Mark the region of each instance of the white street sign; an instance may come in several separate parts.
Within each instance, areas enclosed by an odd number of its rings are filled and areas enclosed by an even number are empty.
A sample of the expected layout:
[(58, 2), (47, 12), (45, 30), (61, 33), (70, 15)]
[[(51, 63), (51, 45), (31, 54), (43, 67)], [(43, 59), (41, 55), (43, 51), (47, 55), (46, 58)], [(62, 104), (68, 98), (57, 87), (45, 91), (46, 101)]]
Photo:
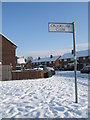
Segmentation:
[(66, 32), (73, 33), (73, 24), (71, 23), (49, 23), (49, 32)]

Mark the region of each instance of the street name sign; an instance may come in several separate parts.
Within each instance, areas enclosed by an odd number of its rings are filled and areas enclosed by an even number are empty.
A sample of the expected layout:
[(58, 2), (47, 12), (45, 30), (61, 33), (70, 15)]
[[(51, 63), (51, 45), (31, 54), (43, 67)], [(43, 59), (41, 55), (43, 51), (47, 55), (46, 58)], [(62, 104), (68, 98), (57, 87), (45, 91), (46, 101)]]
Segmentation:
[(49, 22), (49, 32), (64, 32), (73, 33), (73, 24), (71, 23), (55, 23), (51, 22), (50, 24)]
[(78, 103), (77, 90), (77, 71), (76, 58), (76, 51), (75, 38), (75, 23), (74, 22), (72, 23), (59, 23), (49, 22), (48, 24), (49, 32), (61, 32), (65, 33), (63, 32), (68, 33), (73, 33), (73, 48), (74, 54), (73, 52), (74, 56), (74, 68), (75, 82), (75, 103)]

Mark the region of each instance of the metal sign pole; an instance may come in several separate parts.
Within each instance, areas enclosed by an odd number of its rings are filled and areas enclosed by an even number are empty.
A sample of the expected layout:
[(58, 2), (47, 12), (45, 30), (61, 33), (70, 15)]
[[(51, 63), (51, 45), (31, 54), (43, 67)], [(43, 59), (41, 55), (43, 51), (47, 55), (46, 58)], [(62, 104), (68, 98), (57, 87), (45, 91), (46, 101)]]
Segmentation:
[(74, 67), (75, 81), (75, 103), (78, 103), (77, 92), (77, 70), (76, 57), (76, 53), (75, 40), (75, 23), (74, 22), (72, 23), (56, 23), (53, 22), (49, 23), (49, 32), (60, 32), (73, 33), (73, 45), (74, 59)]
[(76, 53), (75, 40), (75, 23), (73, 21), (73, 44), (74, 56), (74, 68), (75, 80), (75, 103), (78, 103), (77, 92), (77, 70), (76, 57)]

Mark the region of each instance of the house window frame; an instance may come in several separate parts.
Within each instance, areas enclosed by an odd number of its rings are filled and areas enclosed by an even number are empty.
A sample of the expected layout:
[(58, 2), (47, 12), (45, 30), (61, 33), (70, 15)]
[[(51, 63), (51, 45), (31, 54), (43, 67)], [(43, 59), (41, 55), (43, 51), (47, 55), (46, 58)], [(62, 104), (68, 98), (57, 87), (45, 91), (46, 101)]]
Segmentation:
[(52, 65), (54, 62), (55, 61), (51, 61)]
[(64, 59), (65, 63), (67, 60), (68, 59)]
[(70, 58), (70, 61), (73, 61), (73, 58)]
[(60, 62), (62, 62), (62, 59), (60, 59)]
[(48, 62), (51, 64), (51, 61)]
[(67, 65), (64, 65), (64, 68), (67, 68)]
[(87, 57), (83, 57), (83, 60), (87, 59), (85, 58)]

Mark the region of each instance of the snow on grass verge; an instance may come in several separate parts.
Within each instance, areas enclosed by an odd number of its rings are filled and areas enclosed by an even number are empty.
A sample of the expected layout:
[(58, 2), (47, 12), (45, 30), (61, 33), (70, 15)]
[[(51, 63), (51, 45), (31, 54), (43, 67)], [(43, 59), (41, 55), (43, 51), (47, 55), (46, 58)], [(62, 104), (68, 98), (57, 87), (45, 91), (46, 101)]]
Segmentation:
[(65, 71), (61, 72), (60, 71), (56, 73), (56, 75), (50, 78), (37, 79), (33, 80), (28, 80), (4, 81), (0, 82), (1, 93), (0, 98), (1, 103), (0, 112), (1, 113), (3, 118), (9, 118), (13, 117), (18, 118), (87, 118), (88, 116), (88, 75), (80, 74), (80, 72), (77, 73), (78, 87), (78, 102), (76, 105), (75, 100), (75, 89), (74, 76), (74, 72), (70, 71), (72, 72)]

